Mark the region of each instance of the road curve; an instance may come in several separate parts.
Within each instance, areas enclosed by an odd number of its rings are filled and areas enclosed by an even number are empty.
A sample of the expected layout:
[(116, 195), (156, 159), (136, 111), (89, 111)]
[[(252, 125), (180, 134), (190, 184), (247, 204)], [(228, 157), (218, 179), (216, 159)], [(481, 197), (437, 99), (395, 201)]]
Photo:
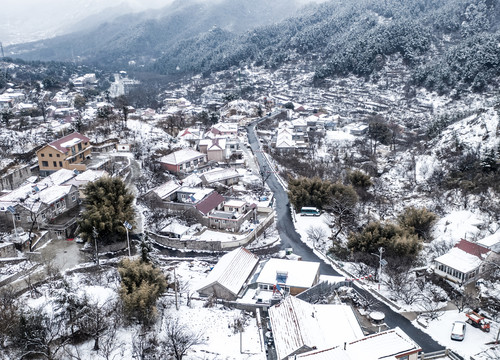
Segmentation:
[[(340, 276), (331, 266), (322, 259), (315, 255), (313, 251), (301, 241), (300, 236), (295, 229), (290, 210), (290, 205), (287, 194), (269, 167), (268, 163), (262, 154), (255, 130), (256, 125), (265, 118), (255, 121), (247, 126), (247, 131), (249, 143), (256, 157), (262, 173), (271, 172), (266, 181), (274, 195), (275, 201), (275, 208), (277, 216), (277, 227), (282, 243), (282, 249), (292, 247), (294, 253), (301, 256), (304, 261), (312, 261), (320, 263), (320, 274)], [(375, 310), (382, 311), (385, 315), (385, 322), (390, 328), (399, 327), (404, 331), (415, 341), (420, 345), (425, 353), (442, 350), (445, 348), (432, 339), (429, 335), (412, 325), (410, 321), (400, 314), (394, 311), (384, 303), (377, 300), (377, 304), (371, 307)], [(375, 298), (372, 294), (354, 284), (353, 287), (362, 295), (367, 298)]]

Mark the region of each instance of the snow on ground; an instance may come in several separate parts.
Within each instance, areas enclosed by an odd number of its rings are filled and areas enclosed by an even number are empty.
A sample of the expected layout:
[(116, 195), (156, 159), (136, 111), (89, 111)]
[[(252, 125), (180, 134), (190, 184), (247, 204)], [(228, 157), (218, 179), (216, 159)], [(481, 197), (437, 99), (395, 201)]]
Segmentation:
[(179, 311), (171, 310), (170, 314), (175, 317), (180, 319), (182, 323), (187, 325), (192, 332), (202, 334), (203, 343), (193, 347), (193, 351), (188, 354), (187, 359), (205, 359), (209, 358), (220, 359), (265, 359), (264, 345), (260, 343), (258, 329), (256, 319), (248, 316), (245, 317), (245, 329), (242, 335), (242, 352), (240, 352), (240, 334), (235, 332), (233, 326), (235, 319), (241, 316), (241, 310), (231, 310), (221, 307), (207, 308), (203, 307), (204, 301), (192, 301), (192, 307), (180, 306)]
[[(331, 242), (329, 239), (332, 231), (328, 225), (329, 221), (327, 214), (323, 213), (319, 217), (315, 216), (302, 216), (299, 214), (295, 214), (295, 226), (297, 231), (300, 235), (303, 242), (312, 248), (315, 247), (320, 249), (326, 252), (331, 246)], [(313, 240), (309, 237), (307, 233), (309, 229), (316, 229), (323, 233), (320, 240), (313, 244)]]
[(333, 143), (350, 143), (354, 141), (357, 137), (351, 134), (348, 131), (330, 130), (328, 132), (327, 130), (325, 137), (325, 141), (330, 144)]
[(433, 232), (434, 241), (443, 241), (456, 243), (461, 239), (469, 239), (474, 238), (478, 235), (480, 231), (478, 227), (483, 223), (472, 211), (463, 210), (461, 211), (454, 211), (442, 218), (438, 220), (434, 227)]
[(485, 344), (492, 341), (493, 342), (498, 331), (499, 323), (492, 323), (491, 331), (487, 333), (468, 324), (466, 326), (466, 331), (464, 341), (455, 341), (450, 339), (453, 321), (463, 321), (467, 320), (464, 312), (459, 313), (458, 310), (450, 310), (445, 312), (439, 319), (431, 321), (426, 329), (421, 327), (416, 320), (412, 322), (414, 326), (421, 329), (442, 345), (454, 351), (468, 359), (471, 356), (485, 350), (491, 346)]

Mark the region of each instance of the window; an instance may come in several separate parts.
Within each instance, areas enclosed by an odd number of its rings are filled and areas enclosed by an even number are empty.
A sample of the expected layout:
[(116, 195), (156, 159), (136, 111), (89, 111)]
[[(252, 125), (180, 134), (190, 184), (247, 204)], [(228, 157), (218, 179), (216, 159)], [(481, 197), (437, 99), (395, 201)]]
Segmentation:
[(80, 142), (78, 145), (78, 150), (82, 150), (82, 145)]
[(20, 214), (15, 214), (15, 217), (16, 221), (20, 221), (21, 219)]
[(60, 157), (60, 154), (55, 155), (58, 157)]
[(48, 161), (42, 161), (42, 166), (44, 167), (48, 167)]
[(76, 195), (77, 194), (73, 193), (71, 198), (73, 202), (76, 201)]
[(56, 167), (57, 167), (57, 162), (55, 161), (53, 161), (53, 166)]
[(45, 157), (45, 154), (43, 153), (41, 153), (41, 157)]
[(54, 154), (49, 154), (49, 157), (52, 157), (53, 155)]
[(62, 167), (63, 167), (62, 161), (59, 161), (59, 166)]

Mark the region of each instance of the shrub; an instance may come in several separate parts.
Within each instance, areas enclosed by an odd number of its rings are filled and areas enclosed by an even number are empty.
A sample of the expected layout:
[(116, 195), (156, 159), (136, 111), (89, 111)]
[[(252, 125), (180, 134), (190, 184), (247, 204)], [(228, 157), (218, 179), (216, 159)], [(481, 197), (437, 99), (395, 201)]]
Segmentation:
[(430, 211), (424, 208), (420, 208), (408, 207), (398, 217), (398, 222), (401, 227), (409, 231), (410, 233), (418, 235), (422, 240), (426, 241), (430, 241), (430, 232), (431, 228), (437, 219), (437, 215)]
[(351, 234), (348, 243), (348, 247), (352, 252), (371, 253), (378, 253), (378, 247), (384, 247), (386, 257), (406, 257), (410, 260), (414, 260), (418, 254), (422, 246), (417, 235), (413, 234), (397, 225), (390, 223), (385, 224), (380, 222), (371, 222), (359, 233)]
[(150, 323), (154, 320), (156, 313), (156, 302), (159, 297), (165, 290), (167, 285), (166, 278), (159, 269), (154, 268), (152, 264), (143, 262), (139, 260), (134, 260), (124, 259), (120, 264), (118, 268), (121, 278), (121, 284), (120, 295), (123, 302), (125, 314), (130, 320), (136, 319), (143, 323)]
[(348, 180), (350, 184), (356, 188), (359, 188), (365, 190), (372, 186), (372, 182), (370, 176), (359, 170), (354, 170), (354, 171), (348, 173)]

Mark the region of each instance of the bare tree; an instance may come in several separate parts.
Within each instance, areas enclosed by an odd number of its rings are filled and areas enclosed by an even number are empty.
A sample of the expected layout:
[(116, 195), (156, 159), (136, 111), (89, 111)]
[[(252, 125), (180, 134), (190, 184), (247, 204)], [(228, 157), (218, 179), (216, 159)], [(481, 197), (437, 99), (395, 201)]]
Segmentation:
[(185, 325), (180, 322), (178, 318), (171, 318), (166, 320), (167, 322), (165, 333), (165, 337), (164, 341), (173, 354), (176, 360), (181, 360), (191, 347), (201, 343), (202, 337), (201, 333), (195, 333), (189, 330)]
[(158, 346), (158, 341), (155, 334), (148, 331), (143, 327), (136, 331), (133, 337), (132, 344), (132, 348), (133, 358), (143, 360), (150, 360), (156, 359), (155, 355), (157, 355), (161, 358), (166, 358), (165, 349), (164, 347)]
[(306, 233), (308, 237), (313, 243), (313, 247), (316, 248), (316, 244), (319, 244), (324, 241), (324, 239), (328, 236), (327, 232), (324, 228), (324, 227), (317, 225), (311, 225), (308, 229), (307, 227)]
[(17, 344), (20, 351), (19, 358), (42, 357), (48, 360), (53, 360), (57, 359), (59, 353), (69, 341), (66, 332), (66, 325), (62, 318), (53, 314), (48, 314), (44, 312), (42, 308), (37, 309), (31, 309), (21, 314), (20, 326), (18, 330)]
[(117, 306), (116, 302), (109, 299), (101, 304), (98, 300), (89, 301), (82, 319), (81, 318), (80, 325), (81, 331), (94, 339), (94, 345), (93, 349), (97, 351), (101, 349), (99, 343), (101, 336), (108, 333), (113, 326), (112, 325), (116, 323), (111, 315), (112, 315)]
[(13, 339), (15, 329), (18, 325), (19, 319), (17, 308), (16, 297), (12, 287), (10, 286), (3, 288), (0, 292), (0, 348), (4, 349), (8, 340)]

